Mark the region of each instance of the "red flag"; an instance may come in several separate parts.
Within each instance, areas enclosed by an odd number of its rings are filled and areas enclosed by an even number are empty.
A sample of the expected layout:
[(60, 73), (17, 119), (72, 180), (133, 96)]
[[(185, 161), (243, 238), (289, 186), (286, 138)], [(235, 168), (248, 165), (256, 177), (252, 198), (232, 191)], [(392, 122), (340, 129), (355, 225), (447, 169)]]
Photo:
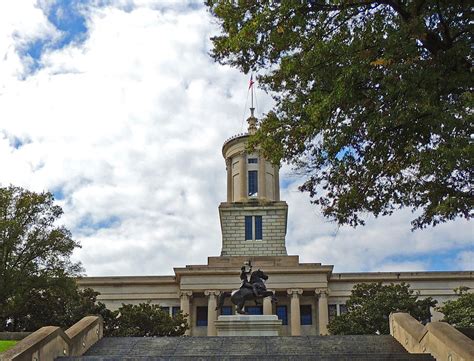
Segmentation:
[(254, 82), (253, 79), (253, 75), (252, 73), (249, 84), (249, 89), (253, 86)]

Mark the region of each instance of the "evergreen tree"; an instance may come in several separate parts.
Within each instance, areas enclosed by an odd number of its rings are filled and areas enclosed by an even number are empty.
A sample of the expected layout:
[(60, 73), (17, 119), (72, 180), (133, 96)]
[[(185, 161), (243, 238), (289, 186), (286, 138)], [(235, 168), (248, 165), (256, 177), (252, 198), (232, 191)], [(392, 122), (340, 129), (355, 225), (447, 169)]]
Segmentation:
[(474, 293), (469, 293), (467, 287), (460, 287), (459, 289), (455, 289), (456, 294), (459, 296), (458, 299), (445, 302), (444, 304), (437, 308), (437, 312), (438, 311), (444, 314), (443, 321), (457, 327), (474, 327)]
[(72, 262), (70, 258), (73, 250), (80, 245), (71, 238), (71, 233), (64, 227), (55, 224), (63, 212), (60, 206), (54, 204), (53, 195), (47, 192), (35, 193), (19, 187), (10, 186), (5, 188), (0, 188), (0, 330), (33, 331), (42, 326), (54, 324), (65, 326), (69, 321), (67, 310), (68, 301), (77, 297), (77, 288), (75, 280), (82, 270), (80, 264)]
[(389, 334), (389, 315), (393, 312), (405, 312), (422, 322), (431, 317), (430, 308), (435, 306), (437, 302), (430, 297), (423, 299), (418, 299), (418, 294), (414, 294), (413, 290), (409, 290), (409, 285), (403, 283), (397, 284), (384, 285), (381, 283), (361, 283), (355, 285), (347, 302), (346, 303), (347, 313), (336, 317), (329, 323), (328, 328), (332, 334)]

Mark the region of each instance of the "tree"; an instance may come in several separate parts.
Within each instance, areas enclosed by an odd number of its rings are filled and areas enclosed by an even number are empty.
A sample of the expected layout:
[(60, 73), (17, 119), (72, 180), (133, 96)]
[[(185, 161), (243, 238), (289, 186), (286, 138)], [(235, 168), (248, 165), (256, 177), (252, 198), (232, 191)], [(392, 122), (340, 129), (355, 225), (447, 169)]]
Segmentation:
[(189, 328), (186, 320), (181, 311), (172, 317), (157, 304), (152, 304), (148, 302), (137, 305), (127, 304), (122, 304), (118, 311), (115, 311), (115, 317), (107, 326), (110, 336), (130, 337), (131, 336), (140, 337), (163, 336), (181, 336)]
[(19, 187), (10, 186), (5, 188), (0, 188), (0, 331), (6, 329), (18, 331), (22, 330), (35, 331), (39, 326), (54, 324), (65, 326), (69, 319), (66, 310), (69, 301), (78, 295), (74, 277), (80, 275), (82, 269), (79, 263), (71, 262), (70, 257), (73, 251), (79, 244), (71, 238), (71, 233), (64, 227), (55, 224), (63, 212), (60, 206), (54, 204), (54, 199), (50, 192), (34, 193)]
[(389, 315), (393, 312), (404, 312), (408, 313), (420, 321), (428, 320), (431, 317), (430, 308), (435, 306), (437, 302), (430, 297), (423, 299), (418, 299), (418, 294), (414, 294), (413, 290), (409, 290), (409, 285), (404, 283), (398, 284), (383, 285), (382, 283), (361, 283), (355, 285), (347, 302), (346, 301), (347, 313), (336, 317), (329, 323), (328, 328), (332, 334), (389, 334)]
[(474, 327), (474, 293), (469, 293), (467, 287), (461, 287), (458, 289), (454, 289), (455, 293), (459, 296), (457, 300), (450, 300), (446, 302), (441, 306), (437, 307), (437, 311), (438, 311), (444, 314), (443, 322), (446, 322), (454, 326), (459, 327)]
[(355, 226), (364, 224), (363, 214), (388, 215), (398, 208), (422, 209), (421, 215), (412, 221), (413, 229), (433, 225), (460, 217), (469, 218), (474, 201), (469, 183), (470, 170), (474, 168), (474, 144), (470, 141), (473, 108), (472, 35), (470, 26), (471, 3), (466, 1), (433, 0), (271, 1), (267, 2), (247, 1), (206, 0), (209, 10), (219, 21), (221, 34), (212, 38), (214, 46), (212, 56), (216, 61), (236, 67), (245, 72), (254, 71), (261, 73), (258, 79), (261, 87), (273, 95), (276, 107), (262, 119), (259, 130), (249, 145), (258, 148), (277, 165), (283, 159), (308, 175), (300, 190), (309, 192), (312, 202), (321, 206), (324, 215), (342, 224)]

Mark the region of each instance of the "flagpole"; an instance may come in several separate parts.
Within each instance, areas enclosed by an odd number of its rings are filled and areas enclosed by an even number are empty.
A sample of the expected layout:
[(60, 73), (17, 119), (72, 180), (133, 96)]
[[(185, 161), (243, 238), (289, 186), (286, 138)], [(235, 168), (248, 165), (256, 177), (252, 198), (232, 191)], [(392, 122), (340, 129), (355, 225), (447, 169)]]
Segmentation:
[(255, 111), (254, 104), (254, 96), (253, 79), (253, 75), (252, 73), (250, 82), (251, 92), (251, 109), (250, 107), (251, 113), (251, 117), (254, 117), (254, 109)]

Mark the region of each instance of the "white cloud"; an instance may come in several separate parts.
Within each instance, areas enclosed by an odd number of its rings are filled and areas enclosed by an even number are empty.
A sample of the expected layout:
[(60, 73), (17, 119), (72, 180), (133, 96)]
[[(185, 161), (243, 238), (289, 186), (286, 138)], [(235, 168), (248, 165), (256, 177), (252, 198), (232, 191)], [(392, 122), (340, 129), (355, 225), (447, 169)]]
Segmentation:
[(474, 251), (470, 250), (472, 251), (464, 251), (459, 253), (456, 259), (454, 266), (457, 268), (474, 270)]
[[(434, 228), (429, 228), (412, 232), (410, 222), (415, 216), (410, 210), (406, 209), (395, 212), (392, 216), (376, 218), (367, 215), (366, 226), (354, 228), (346, 226), (340, 227), (324, 218), (316, 207), (310, 204), (308, 195), (298, 191), (294, 182), (282, 195), (282, 199), (286, 199), (290, 206), (289, 215), (290, 221), (287, 239), (287, 247), (290, 254), (300, 254), (300, 259), (305, 262), (314, 262), (314, 260), (327, 264), (334, 264), (336, 272), (353, 271), (370, 271), (395, 270), (398, 265), (401, 270), (429, 270), (442, 269), (446, 266), (439, 263), (439, 257), (435, 255), (449, 253), (455, 250), (473, 246), (473, 227), (468, 221), (460, 220), (441, 224)], [(460, 262), (456, 265), (450, 263), (451, 269), (469, 269), (468, 264)]]
[[(35, 190), (48, 189), (64, 196), (59, 202), (65, 211), (63, 220), (83, 246), (74, 256), (83, 262), (89, 275), (106, 275), (171, 274), (173, 267), (205, 263), (207, 256), (220, 254), (220, 231), (217, 206), (225, 197), (225, 165), (220, 151), (225, 138), (242, 131), (242, 117), (248, 79), (236, 70), (215, 64), (209, 56), (210, 37), (217, 32), (213, 20), (201, 5), (188, 6), (185, 2), (166, 2), (166, 9), (160, 3), (144, 1), (109, 2), (107, 6), (86, 6), (82, 9), (87, 21), (88, 32), (85, 41), (43, 53), (40, 69), (23, 79), (31, 60), (21, 56), (21, 50), (29, 41), (58, 37), (58, 32), (31, 0), (6, 13), (0, 4), (0, 185), (15, 184)], [(414, 260), (394, 262), (390, 257), (409, 256), (469, 245), (472, 228), (463, 221), (458, 221), (429, 230), (413, 233), (409, 231), (412, 214), (400, 211), (392, 217), (369, 221), (365, 228), (338, 228), (321, 217), (309, 203), (308, 197), (291, 186), (281, 194), (289, 203), (289, 230), (287, 240), (289, 254), (300, 254), (302, 261), (335, 264), (337, 270), (381, 270), (393, 267), (422, 269), (430, 265)], [(260, 94), (258, 103), (264, 111), (269, 109), (272, 101)], [(22, 141), (24, 145), (14, 147), (15, 139)], [(286, 171), (283, 181), (291, 179)]]

